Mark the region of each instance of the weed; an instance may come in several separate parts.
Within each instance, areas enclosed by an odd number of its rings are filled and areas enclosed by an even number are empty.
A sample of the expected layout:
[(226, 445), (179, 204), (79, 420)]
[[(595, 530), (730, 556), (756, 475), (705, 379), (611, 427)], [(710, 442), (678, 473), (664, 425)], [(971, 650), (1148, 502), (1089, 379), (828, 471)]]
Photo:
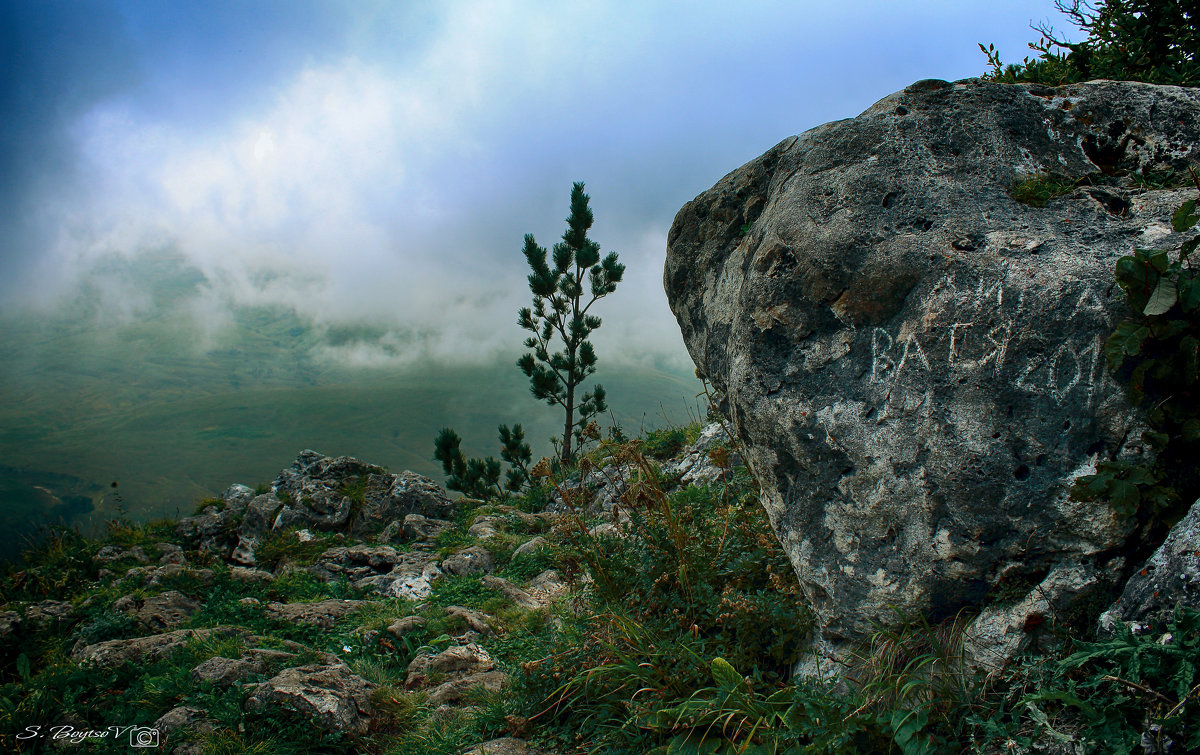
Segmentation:
[(1076, 180), (1056, 174), (1048, 173), (1015, 180), (1010, 189), (1009, 194), (1015, 201), (1034, 207), (1045, 207), (1050, 200), (1068, 193), (1074, 190), (1078, 184)]

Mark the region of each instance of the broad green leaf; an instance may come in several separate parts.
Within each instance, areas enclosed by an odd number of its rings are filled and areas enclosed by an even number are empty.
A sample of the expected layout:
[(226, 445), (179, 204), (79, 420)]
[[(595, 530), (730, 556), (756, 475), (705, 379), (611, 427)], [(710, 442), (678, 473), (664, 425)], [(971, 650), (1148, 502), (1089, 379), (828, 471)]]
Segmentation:
[(1180, 256), (1181, 260), (1186, 260), (1189, 256), (1200, 244), (1200, 236), (1188, 240), (1181, 245)]
[(31, 672), (31, 666), (29, 658), (24, 652), (18, 655), (16, 662), (16, 669), (18, 674), (22, 679), (27, 680), (30, 678)]
[(1183, 423), (1181, 430), (1181, 434), (1184, 439), (1190, 442), (1200, 441), (1200, 419), (1192, 418)]
[(1195, 199), (1189, 199), (1182, 204), (1175, 212), (1172, 217), (1172, 227), (1177, 232), (1183, 232), (1195, 226), (1200, 219), (1200, 216), (1195, 213), (1197, 203)]
[(1155, 316), (1164, 314), (1172, 308), (1178, 299), (1178, 293), (1176, 283), (1173, 278), (1163, 276), (1157, 286), (1143, 310), (1143, 314), (1150, 316)]
[(1166, 272), (1170, 266), (1169, 254), (1168, 250), (1145, 250), (1148, 255), (1148, 262), (1152, 268), (1160, 274)]
[(1141, 497), (1136, 485), (1126, 480), (1114, 480), (1110, 487), (1110, 499), (1113, 505), (1119, 510), (1132, 513), (1136, 510)]
[(1181, 275), (1178, 286), (1180, 307), (1186, 313), (1190, 313), (1200, 309), (1200, 279), (1193, 275)]
[(728, 689), (736, 689), (744, 686), (744, 678), (723, 657), (715, 657), (710, 665), (710, 669), (715, 682), (721, 687)]

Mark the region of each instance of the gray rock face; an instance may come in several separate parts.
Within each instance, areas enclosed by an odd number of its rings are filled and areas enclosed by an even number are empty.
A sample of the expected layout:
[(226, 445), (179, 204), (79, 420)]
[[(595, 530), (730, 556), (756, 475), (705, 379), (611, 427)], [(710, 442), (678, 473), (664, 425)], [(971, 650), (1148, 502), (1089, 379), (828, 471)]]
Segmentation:
[[(1113, 284), (1113, 264), (1136, 246), (1172, 245), (1170, 214), (1195, 191), (1149, 191), (1116, 174), (1124, 171), (1185, 169), (1200, 143), (1200, 90), (1099, 81), (1056, 89), (969, 81), (922, 81), (880, 101), (858, 117), (821, 126), (784, 141), (681, 208), (670, 231), (665, 277), (668, 299), (693, 360), (717, 390), (763, 489), (763, 502), (829, 641), (862, 638), (897, 609), (936, 620), (981, 601), (989, 588), (1016, 575), (1034, 585), (1064, 565), (1099, 566), (1127, 539), (1131, 527), (1103, 506), (1070, 502), (1065, 491), (1097, 459), (1140, 454), (1140, 420), (1105, 367), (1101, 344), (1124, 313), (1123, 294)], [(1038, 209), (1015, 202), (1007, 193), (1015, 180), (1051, 171), (1071, 177), (1106, 174), (1113, 185), (1084, 186)]]
[(1177, 605), (1200, 610), (1200, 500), (1172, 529), (1163, 543), (1127, 582), (1119, 599), (1100, 618), (1101, 628), (1111, 630), (1118, 621), (1131, 624), (1135, 630), (1147, 628), (1163, 629)]

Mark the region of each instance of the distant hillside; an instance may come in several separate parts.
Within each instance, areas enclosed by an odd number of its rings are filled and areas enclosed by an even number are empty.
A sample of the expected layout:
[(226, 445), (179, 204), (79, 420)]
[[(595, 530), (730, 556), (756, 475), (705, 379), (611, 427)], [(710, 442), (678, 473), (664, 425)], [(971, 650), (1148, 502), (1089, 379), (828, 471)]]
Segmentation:
[[(475, 455), (497, 454), (496, 425), (522, 422), (537, 453), (550, 453), (548, 439), (561, 428), (558, 413), (529, 396), (527, 381), (515, 366), (521, 339), (514, 324), (512, 357), (477, 366), (346, 367), (320, 355), (323, 349), (379, 339), (379, 332), (369, 327), (315, 328), (285, 311), (266, 308), (238, 308), (214, 336), (198, 332), (190, 296), (200, 284), (194, 273), (167, 260), (156, 269), (138, 268), (135, 289), (150, 292), (127, 322), (107, 322), (98, 314), (97, 291), (86, 292), (72, 307), (53, 315), (9, 313), (0, 317), (4, 337), (0, 347), (0, 521), (10, 532), (29, 533), (36, 525), (60, 519), (87, 526), (105, 521), (124, 507), (135, 517), (188, 513), (197, 499), (217, 493), (233, 481), (266, 480), (304, 448), (367, 458), (441, 478), (432, 456), (433, 437), (442, 426), (453, 426), (464, 439), (464, 452)], [(632, 430), (695, 419), (698, 381), (684, 370), (615, 367), (601, 350), (599, 379), (608, 390), (613, 417)]]

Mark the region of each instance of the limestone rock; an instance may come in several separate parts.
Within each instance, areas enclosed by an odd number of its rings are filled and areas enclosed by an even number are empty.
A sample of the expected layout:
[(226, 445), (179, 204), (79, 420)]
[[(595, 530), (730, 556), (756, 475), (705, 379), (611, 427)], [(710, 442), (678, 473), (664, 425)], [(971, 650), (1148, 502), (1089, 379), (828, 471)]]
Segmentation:
[(1111, 631), (1118, 621), (1127, 623), (1137, 630), (1164, 628), (1177, 605), (1200, 610), (1200, 500), (1192, 505), (1189, 511), (1170, 531), (1165, 541), (1128, 581), (1120, 597), (1100, 618), (1100, 628)]
[(508, 686), (508, 677), (503, 671), (491, 670), (462, 676), (442, 683), (433, 688), (428, 695), (428, 701), (435, 705), (452, 705), (460, 703), (469, 698), (480, 693), (497, 693)]
[(176, 590), (171, 590), (160, 594), (140, 599), (129, 594), (118, 599), (112, 605), (112, 611), (130, 614), (142, 625), (155, 630), (169, 629), (185, 622), (197, 611), (201, 608), (200, 604), (186, 595)]
[(495, 669), (494, 661), (484, 648), (473, 643), (452, 646), (438, 653), (426, 652), (417, 655), (410, 664), (407, 672), (405, 684), (408, 689), (414, 689), (426, 685), (431, 677), (438, 678), (453, 674), (465, 675), (485, 672)]
[(200, 549), (212, 552), (227, 553), (234, 543), (236, 524), (249, 503), (254, 497), (253, 490), (243, 485), (233, 485), (222, 494), (220, 505), (212, 505), (207, 507), (199, 514), (181, 519), (176, 527), (176, 532), (181, 536), (198, 542)]
[(390, 474), (382, 468), (348, 457), (328, 457), (307, 449), (300, 454), (290, 469), (283, 470), (272, 486), (286, 501), (271, 524), (274, 530), (308, 527), (330, 531), (344, 531), (361, 536), (377, 534), (393, 523), (412, 513), (445, 518), (453, 515), (456, 505), (436, 482), (420, 475), (406, 471), (399, 474)]
[(397, 619), (386, 630), (396, 638), (401, 638), (407, 635), (415, 632), (425, 627), (428, 622), (423, 617), (414, 615)]
[(451, 605), (444, 609), (447, 616), (452, 619), (457, 618), (462, 620), (469, 631), (481, 635), (490, 635), (495, 633), (491, 625), (492, 617), (485, 613), (464, 607)]
[(155, 721), (153, 727), (166, 737), (181, 729), (203, 734), (210, 733), (215, 730), (213, 722), (207, 718), (206, 712), (200, 709), (188, 706), (180, 706), (170, 710)]
[(269, 571), (238, 566), (230, 569), (230, 575), (232, 579), (243, 582), (267, 582), (275, 580), (275, 575)]
[(460, 755), (540, 755), (540, 751), (533, 748), (524, 740), (512, 737), (503, 737), (478, 744), (463, 751)]
[(494, 569), (494, 561), (489, 551), (481, 546), (473, 546), (453, 554), (442, 561), (441, 569), (448, 574), (459, 576), (463, 576), (487, 573)]
[(724, 479), (732, 467), (744, 463), (736, 453), (730, 452), (726, 468), (717, 465), (710, 455), (710, 451), (719, 446), (730, 446), (730, 438), (722, 423), (714, 422), (704, 427), (698, 439), (686, 449), (680, 459), (664, 468), (664, 473), (680, 475), (681, 485), (708, 485)]
[(331, 628), (343, 617), (361, 609), (367, 602), (355, 600), (328, 599), (321, 601), (306, 603), (284, 603), (272, 602), (267, 604), (265, 610), (269, 617), (278, 621), (307, 624), (324, 628)]
[[(876, 621), (901, 613), (937, 621), (981, 600), (1003, 575), (1020, 568), (1032, 578), (1066, 565), (1096, 563), (1124, 546), (1132, 527), (1104, 506), (1071, 502), (1065, 492), (1098, 459), (1140, 455), (1142, 421), (1104, 365), (1102, 342), (1128, 310), (1113, 280), (1114, 262), (1137, 246), (1178, 246), (1169, 217), (1195, 190), (1155, 191), (1137, 187), (1119, 172), (1172, 169), (1185, 173), (1200, 144), (1200, 90), (1103, 80), (1056, 88), (968, 80), (919, 82), (880, 101), (857, 118), (830, 123), (780, 143), (680, 209), (670, 232), (664, 281), (669, 302), (698, 371), (711, 382), (762, 486), (762, 500), (827, 638), (838, 643), (867, 637)], [(1108, 176), (1108, 185), (1083, 186), (1039, 209), (1018, 203), (1007, 193), (1015, 180), (1046, 173)]]
[(82, 664), (89, 664), (105, 667), (114, 667), (124, 663), (142, 664), (162, 659), (184, 646), (189, 640), (196, 639), (203, 640), (212, 636), (223, 637), (237, 636), (246, 634), (245, 630), (237, 627), (222, 626), (209, 629), (185, 629), (145, 637), (111, 640), (75, 648), (70, 655)]
[(222, 686), (228, 686), (253, 674), (261, 672), (263, 668), (263, 662), (257, 659), (249, 660), (240, 658), (236, 659), (214, 656), (192, 669), (191, 674), (197, 681), (210, 683)]
[(407, 514), (404, 519), (401, 529), (401, 533), (406, 540), (433, 540), (437, 535), (453, 526), (453, 522), (442, 519), (432, 519), (420, 514)]
[(548, 548), (549, 544), (548, 540), (543, 536), (538, 535), (534, 537), (516, 548), (513, 552), (513, 558), (519, 558), (531, 556)]
[(370, 719), (375, 712), (370, 703), (370, 695), (377, 686), (354, 674), (344, 664), (328, 665), (311, 664), (284, 670), (258, 687), (245, 703), (245, 709), (253, 713), (277, 707), (296, 711), (309, 717), (327, 730), (361, 735), (367, 731)]
[(492, 575), (486, 575), (481, 578), (482, 585), (501, 591), (506, 598), (518, 606), (527, 609), (536, 609), (542, 607), (543, 603), (531, 594), (503, 578)]

